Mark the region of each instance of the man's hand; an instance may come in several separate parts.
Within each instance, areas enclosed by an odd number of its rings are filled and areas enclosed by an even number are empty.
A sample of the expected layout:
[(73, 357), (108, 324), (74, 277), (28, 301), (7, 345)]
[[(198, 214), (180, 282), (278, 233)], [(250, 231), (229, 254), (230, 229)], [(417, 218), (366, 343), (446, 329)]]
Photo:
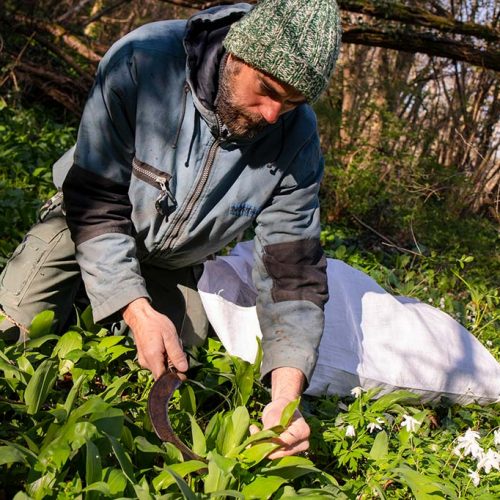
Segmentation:
[[(272, 372), (272, 402), (265, 407), (262, 416), (263, 428), (266, 429), (279, 425), (283, 411), (288, 403), (298, 398), (301, 394), (303, 385), (305, 378), (302, 372), (297, 369), (284, 367), (276, 369)], [(294, 454), (307, 450), (309, 447), (310, 428), (298, 410), (296, 410), (289, 425), (285, 431), (279, 436), (278, 440), (282, 447), (270, 454), (267, 458), (275, 459)], [(250, 431), (253, 434), (259, 430), (256, 426), (251, 426)]]
[(132, 331), (137, 349), (138, 355), (138, 361), (141, 367), (148, 369), (152, 372), (154, 378), (158, 379), (166, 370), (167, 358), (179, 372), (185, 372), (188, 368), (188, 363), (174, 325), (168, 317), (154, 310), (146, 298), (138, 298), (123, 309), (123, 318)]

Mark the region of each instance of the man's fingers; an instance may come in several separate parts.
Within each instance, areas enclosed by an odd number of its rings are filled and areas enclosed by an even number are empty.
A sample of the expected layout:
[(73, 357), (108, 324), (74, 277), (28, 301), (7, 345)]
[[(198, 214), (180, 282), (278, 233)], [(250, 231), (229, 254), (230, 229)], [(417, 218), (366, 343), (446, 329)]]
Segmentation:
[(251, 435), (253, 435), (259, 432), (260, 432), (260, 430), (258, 426), (254, 424), (251, 424), (249, 427), (250, 436)]
[(298, 443), (293, 446), (287, 446), (279, 449), (269, 454), (268, 458), (272, 460), (292, 455), (305, 451), (309, 448), (309, 442), (307, 439)]
[(187, 359), (182, 347), (182, 345), (178, 337), (174, 332), (174, 334), (170, 334), (166, 332), (163, 336), (165, 349), (168, 357), (168, 359), (179, 372), (186, 372), (189, 366)]
[(148, 367), (152, 373), (154, 379), (157, 380), (166, 370), (165, 364), (162, 362), (156, 362), (149, 367)]

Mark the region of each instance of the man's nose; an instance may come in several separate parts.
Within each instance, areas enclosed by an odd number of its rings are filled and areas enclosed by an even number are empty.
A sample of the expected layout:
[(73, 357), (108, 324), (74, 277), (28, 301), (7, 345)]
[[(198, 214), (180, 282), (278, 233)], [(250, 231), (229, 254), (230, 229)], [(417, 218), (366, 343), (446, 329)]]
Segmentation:
[(267, 98), (265, 102), (261, 105), (260, 110), (262, 116), (268, 123), (272, 124), (276, 122), (283, 111), (283, 104), (279, 101)]

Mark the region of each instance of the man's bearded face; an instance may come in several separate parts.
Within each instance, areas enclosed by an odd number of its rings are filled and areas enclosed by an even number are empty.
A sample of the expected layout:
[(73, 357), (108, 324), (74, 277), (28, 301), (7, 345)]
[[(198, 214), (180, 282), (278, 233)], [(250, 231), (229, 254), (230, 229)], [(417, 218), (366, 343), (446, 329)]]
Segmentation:
[(229, 58), (224, 69), (220, 82), (215, 106), (216, 112), (219, 117), (229, 130), (231, 134), (237, 137), (253, 138), (269, 124), (260, 114), (251, 111), (240, 101), (242, 100), (238, 93), (239, 78), (243, 63), (237, 60)]

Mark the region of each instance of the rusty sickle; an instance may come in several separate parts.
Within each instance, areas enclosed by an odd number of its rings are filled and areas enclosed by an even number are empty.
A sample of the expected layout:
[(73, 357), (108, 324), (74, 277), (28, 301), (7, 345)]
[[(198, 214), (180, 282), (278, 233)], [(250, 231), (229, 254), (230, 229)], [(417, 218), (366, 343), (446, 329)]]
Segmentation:
[(168, 414), (168, 405), (171, 397), (175, 390), (180, 386), (182, 382), (175, 371), (166, 371), (160, 378), (156, 380), (151, 389), (148, 399), (148, 412), (154, 429), (158, 437), (163, 441), (171, 443), (180, 450), (185, 460), (197, 460), (205, 462), (207, 461), (196, 454), (183, 443), (173, 431), (171, 425)]

